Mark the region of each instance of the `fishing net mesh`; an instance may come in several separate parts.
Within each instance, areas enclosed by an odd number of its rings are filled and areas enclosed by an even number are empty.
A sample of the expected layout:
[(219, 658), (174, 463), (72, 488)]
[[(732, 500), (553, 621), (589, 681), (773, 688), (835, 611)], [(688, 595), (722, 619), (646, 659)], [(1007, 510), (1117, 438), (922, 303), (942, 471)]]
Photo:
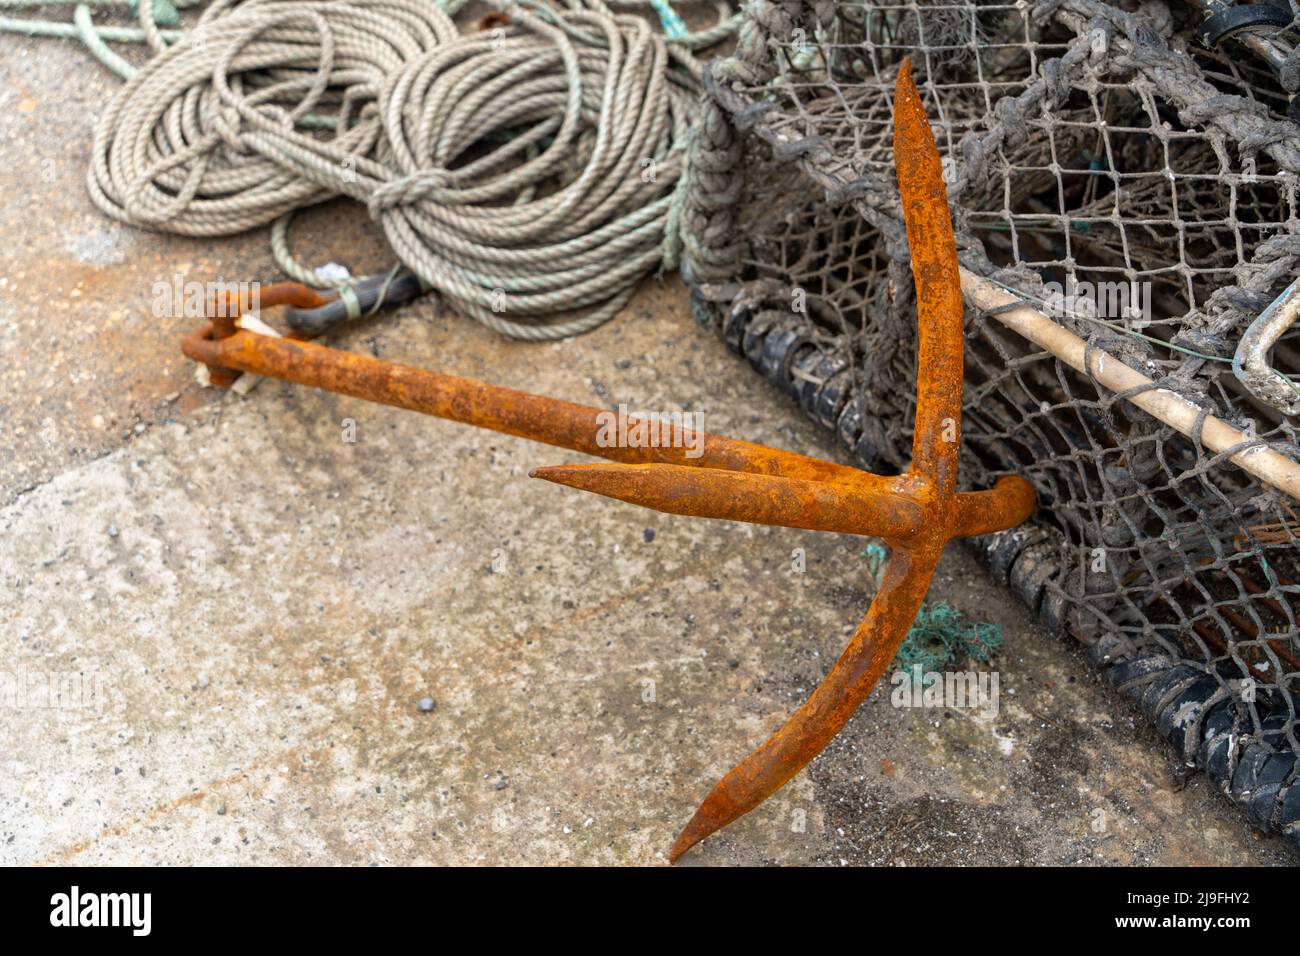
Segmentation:
[[(892, 157), (892, 94), (899, 63), (909, 55), (943, 157), (962, 266), (1030, 302), (1112, 361), (1121, 361), (1246, 433), (1242, 445), (1216, 454), (972, 307), (967, 310), (963, 486), (987, 488), (1003, 473), (1024, 474), (1038, 490), (1039, 508), (1029, 524), (976, 542), (992, 569), (1056, 631), (1081, 639), (1117, 688), (1145, 710), (1190, 768), (1201, 767), (1261, 828), (1280, 831), (1300, 850), (1300, 505), (1228, 460), (1230, 453), (1263, 446), (1300, 461), (1296, 417), (1234, 376), (1231, 361), (1242, 334), (1295, 277), (1300, 253), (1300, 126), (1287, 119), (1289, 94), (1269, 65), (1232, 40), (1208, 50), (1195, 39), (1199, 16), (1188, 4), (1057, 2), (984, 3), (760, 2), (749, 3), (734, 56), (713, 62), (692, 150), (686, 214), (686, 272), (699, 316), (876, 472), (905, 469), (910, 455), (915, 383), (915, 301)], [(1271, 350), (1272, 374), (1289, 389), (1300, 366), (1300, 328), (1293, 328)], [(1294, 47), (1297, 36), (1282, 30), (1277, 42)]]

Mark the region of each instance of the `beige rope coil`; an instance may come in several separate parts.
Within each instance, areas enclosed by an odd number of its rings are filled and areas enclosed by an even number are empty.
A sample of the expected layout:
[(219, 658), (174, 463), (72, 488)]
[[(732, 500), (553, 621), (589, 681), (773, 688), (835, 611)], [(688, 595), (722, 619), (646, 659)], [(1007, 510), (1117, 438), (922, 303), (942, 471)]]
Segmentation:
[[(433, 5), (415, 0), (351, 0), (347, 2), (309, 3), (248, 0), (230, 13), (226, 2), (215, 4), (184, 40), (156, 56), (120, 89), (97, 125), (88, 185), (92, 199), (109, 217), (188, 236), (229, 235), (270, 222), (285, 213), (335, 194), (323, 181), (348, 178), (357, 159), (375, 150), (380, 130), (375, 100), (385, 79), (409, 59), (458, 35), (450, 19)], [(321, 175), (311, 180), (267, 156), (280, 141), (294, 144), (306, 162), (320, 167)], [(334, 128), (327, 137), (303, 130), (304, 120), (328, 110), (326, 122)]]
[[(642, 18), (575, 11), (553, 23), (515, 7), (510, 31), (494, 38), (468, 38), (408, 64), (386, 85), (381, 106), (391, 175), (368, 196), (369, 205), (400, 259), (464, 311), (500, 333), (529, 338), (549, 338), (586, 331), (608, 320), (626, 304), (639, 280), (663, 258), (673, 189), (681, 174), (687, 122), (694, 99), (685, 74), (670, 74), (668, 45)], [(484, 143), (496, 143), (487, 153), (456, 166)]]
[(508, 23), (484, 33), (461, 35), (433, 4), (409, 0), (250, 0), (231, 11), (222, 1), (183, 42), (162, 52), (125, 85), (97, 126), (89, 189), (100, 209), (123, 221), (192, 236), (227, 235), (277, 220), (278, 258), (294, 276), (308, 275), (286, 252), (286, 216), (297, 208), (340, 194), (365, 202), (401, 261), (463, 313), (508, 336), (546, 340), (579, 333), (604, 323), (625, 305), (640, 279), (660, 262), (675, 267), (677, 196), (699, 68), (684, 45), (671, 45), (641, 17), (615, 14), (598, 0), (562, 13), (532, 2), (502, 4)]

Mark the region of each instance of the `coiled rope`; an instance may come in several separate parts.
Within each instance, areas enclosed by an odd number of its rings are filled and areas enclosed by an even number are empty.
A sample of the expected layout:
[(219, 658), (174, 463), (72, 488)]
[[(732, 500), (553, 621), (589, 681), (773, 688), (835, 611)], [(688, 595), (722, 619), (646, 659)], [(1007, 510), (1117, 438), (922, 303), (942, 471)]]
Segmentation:
[[(525, 338), (553, 338), (587, 331), (607, 321), (626, 304), (639, 280), (663, 258), (674, 187), (682, 172), (687, 121), (694, 99), (687, 73), (668, 71), (669, 48), (644, 19), (592, 11), (576, 11), (561, 18), (532, 14), (517, 6), (511, 15), (515, 28), (503, 39), (470, 38), (410, 63), (389, 80), (381, 106), (390, 159), (365, 199), (399, 258), (465, 312), (500, 333)], [(486, 141), (500, 144), (458, 167), (456, 162)]]
[[(193, 31), (149, 61), (116, 95), (97, 124), (87, 182), (92, 200), (107, 215), (125, 222), (189, 236), (226, 236), (265, 224), (290, 211), (334, 195), (321, 173), (311, 179), (277, 161), (279, 141), (294, 143), (303, 158), (299, 164), (326, 167), (335, 180), (346, 179), (358, 158), (374, 150), (381, 134), (376, 99), (386, 77), (425, 50), (458, 36), (453, 22), (436, 7), (413, 0), (379, 0), (367, 3), (301, 3), (278, 0), (250, 0), (225, 16), (210, 8)], [(328, 136), (301, 128), (306, 116), (328, 117)]]
[[(329, 285), (294, 260), (287, 244), (288, 215), (306, 205), (344, 194), (365, 204), (401, 262), (463, 313), (508, 336), (550, 340), (587, 331), (617, 314), (656, 263), (675, 269), (686, 137), (701, 69), (690, 51), (732, 28), (728, 6), (719, 3), (719, 22), (706, 32), (667, 39), (640, 16), (613, 13), (601, 0), (584, 0), (559, 11), (533, 0), (499, 4), (501, 27), (463, 36), (441, 9), (419, 0), (215, 0), (196, 25), (132, 76), (97, 124), (88, 185), (94, 203), (120, 221), (190, 236), (227, 235), (272, 222), (275, 258), (291, 276)], [(151, 18), (151, 0), (138, 0), (142, 25)]]

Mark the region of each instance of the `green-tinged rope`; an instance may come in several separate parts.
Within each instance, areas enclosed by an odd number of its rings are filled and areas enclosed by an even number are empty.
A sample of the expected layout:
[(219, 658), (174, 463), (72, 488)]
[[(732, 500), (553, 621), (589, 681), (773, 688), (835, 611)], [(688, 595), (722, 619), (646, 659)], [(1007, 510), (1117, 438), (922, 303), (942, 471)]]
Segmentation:
[[(73, 24), (77, 35), (92, 54), (104, 65), (119, 76), (128, 80), (135, 74), (135, 68), (108, 47), (90, 18), (89, 8), (83, 5), (75, 7)], [(145, 40), (145, 31), (140, 30), (141, 42)]]
[[(924, 603), (895, 655), (895, 663), (910, 674), (916, 665), (924, 672), (941, 671), (962, 658), (984, 663), (1003, 644), (1003, 636), (997, 624), (971, 620), (963, 612), (944, 601)], [(888, 558), (888, 551), (883, 545), (873, 541), (867, 544), (862, 554), (866, 558), (869, 573), (877, 585)]]
[[(0, 33), (10, 33), (34, 37), (73, 39), (83, 39), (82, 28), (75, 22), (68, 23), (0, 17)], [(137, 27), (126, 27), (92, 24), (89, 29), (100, 41), (127, 43), (144, 43), (144, 31)], [(159, 33), (169, 44), (178, 41), (184, 34), (178, 30), (163, 30)]]
[(943, 601), (928, 602), (922, 606), (898, 651), (895, 660), (900, 667), (909, 672), (918, 664), (923, 672), (943, 670), (960, 660), (967, 659), (983, 663), (1002, 645), (1003, 635), (996, 624), (971, 620), (963, 612)]

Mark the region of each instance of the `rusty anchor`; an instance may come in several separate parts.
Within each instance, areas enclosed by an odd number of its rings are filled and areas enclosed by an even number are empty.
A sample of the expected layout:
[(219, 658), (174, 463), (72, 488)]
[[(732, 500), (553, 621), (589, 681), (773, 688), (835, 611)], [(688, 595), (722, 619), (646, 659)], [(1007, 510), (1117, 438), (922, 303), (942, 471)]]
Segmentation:
[[(778, 731), (729, 773), (708, 794), (669, 852), (673, 862), (701, 840), (761, 804), (817, 755), (856, 711), (893, 659), (927, 593), (933, 571), (948, 539), (1005, 530), (1024, 521), (1034, 509), (1035, 493), (1024, 478), (1006, 475), (987, 491), (957, 492), (963, 365), (963, 308), (955, 245), (939, 157), (908, 62), (897, 79), (894, 122), (895, 160), (918, 300), (918, 382), (912, 464), (902, 476), (884, 477), (820, 459), (706, 433), (660, 447), (619, 447), (600, 440), (603, 410), (333, 349), (295, 337), (279, 338), (240, 328), (238, 318), (251, 303), (233, 294), (210, 324), (183, 339), (183, 353), (208, 367), (212, 382), (229, 387), (239, 372), (256, 373), (501, 432), (611, 460), (607, 463), (534, 468), (530, 475), (669, 513), (874, 536), (884, 539), (892, 551), (873, 602), (836, 663), (810, 697)], [(262, 289), (258, 305), (318, 309), (331, 300), (295, 282)]]

